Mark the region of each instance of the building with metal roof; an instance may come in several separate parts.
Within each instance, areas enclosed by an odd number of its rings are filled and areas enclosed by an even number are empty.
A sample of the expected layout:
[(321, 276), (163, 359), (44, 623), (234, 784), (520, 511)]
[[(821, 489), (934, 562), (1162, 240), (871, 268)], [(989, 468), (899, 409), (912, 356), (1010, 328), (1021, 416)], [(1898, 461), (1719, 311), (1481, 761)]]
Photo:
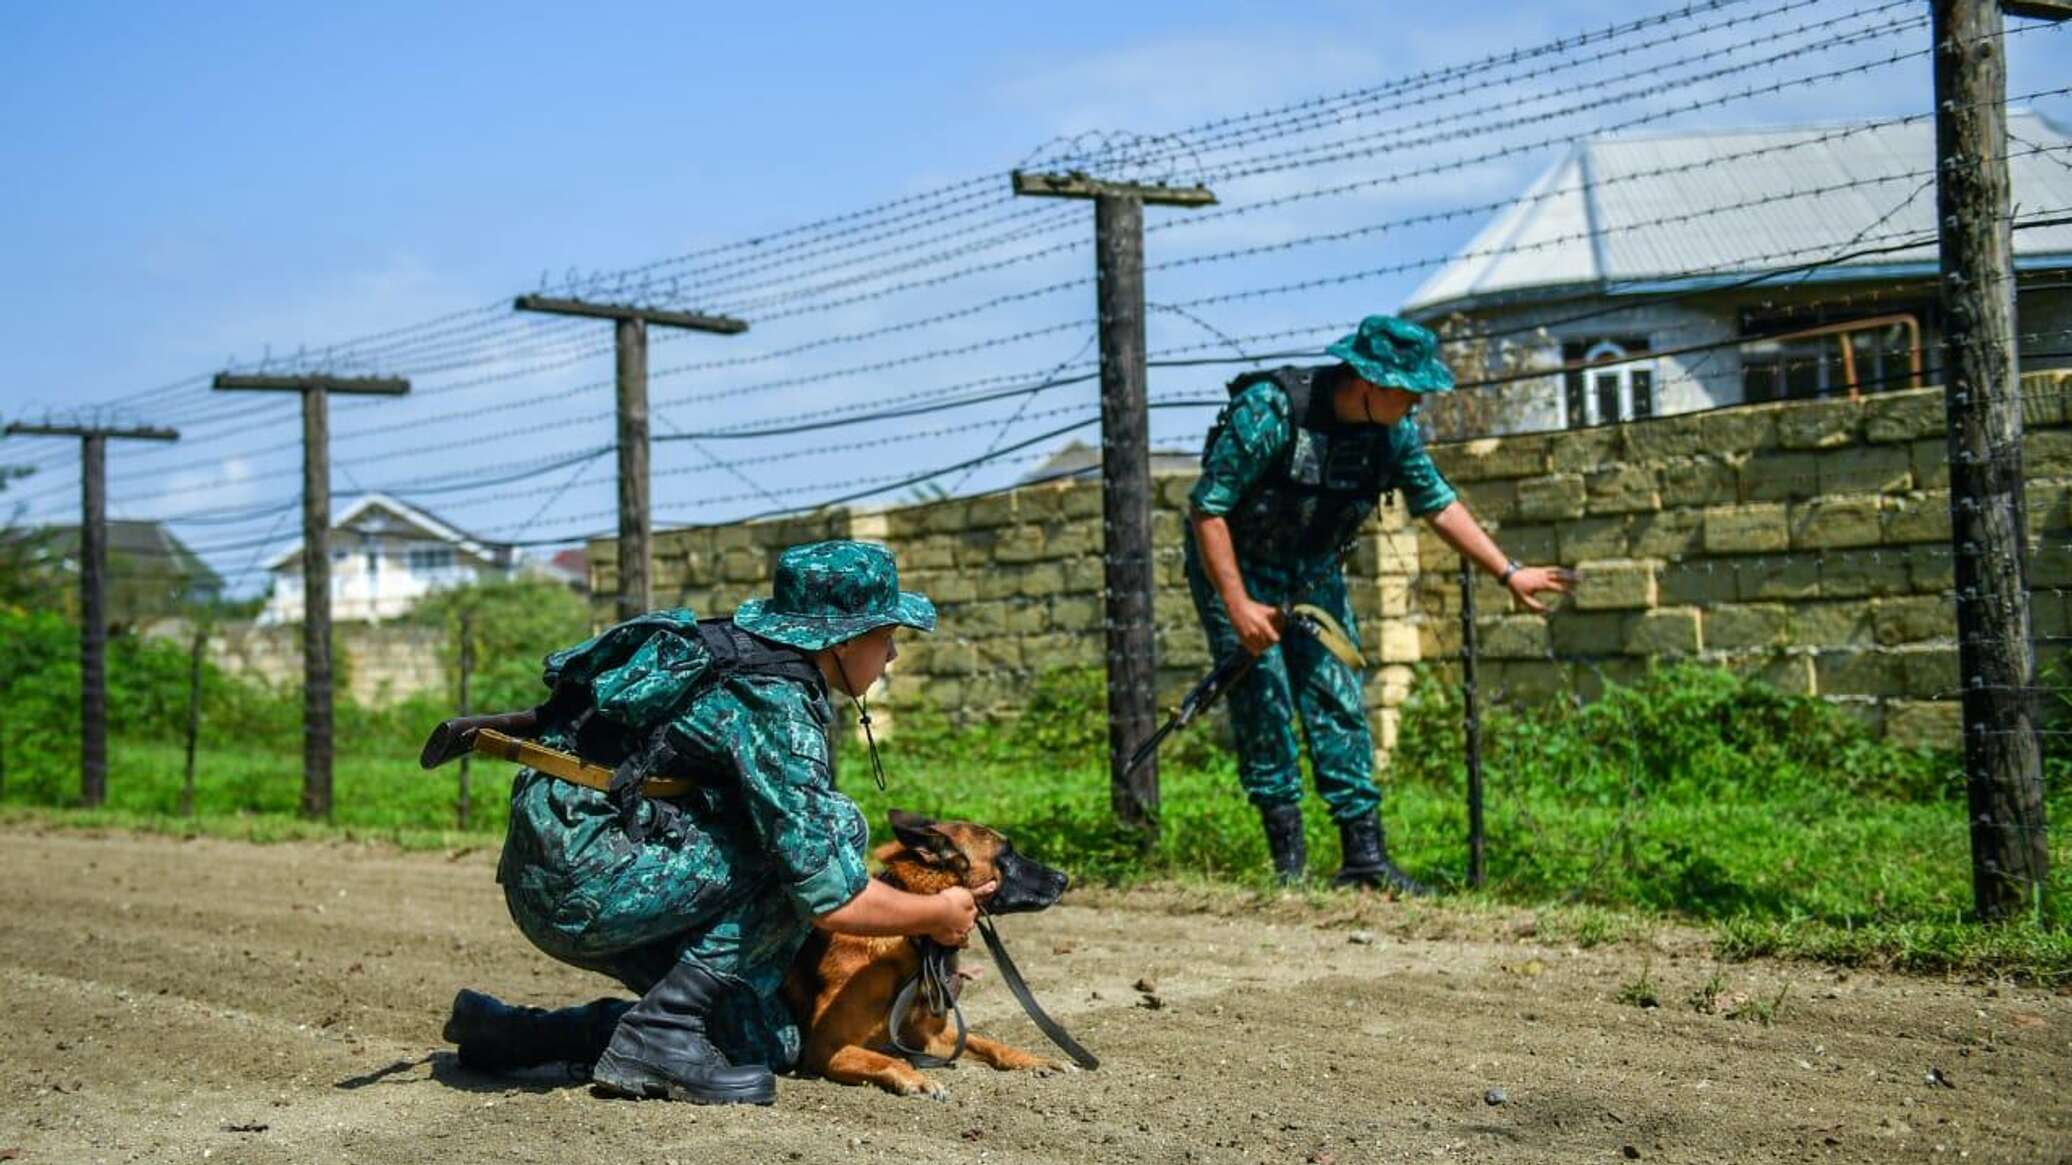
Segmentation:
[[(1502, 385), (1499, 431), (1580, 426), (1750, 401), (1905, 387), (1933, 379), (1937, 344), (1935, 142), (1932, 118), (1908, 121), (1605, 137), (1581, 140), (1409, 297), (1402, 312), (1454, 336), (1489, 339), (1454, 346), (1477, 371), (1520, 374), (1541, 367), (1563, 371)], [(2072, 299), (2064, 272), (2072, 266), (2072, 222), (2055, 222), (2072, 216), (2072, 136), (2034, 112), (2009, 112), (2009, 164), (2018, 226), (2014, 236), (2025, 369), (2066, 366), (2072, 345)]]

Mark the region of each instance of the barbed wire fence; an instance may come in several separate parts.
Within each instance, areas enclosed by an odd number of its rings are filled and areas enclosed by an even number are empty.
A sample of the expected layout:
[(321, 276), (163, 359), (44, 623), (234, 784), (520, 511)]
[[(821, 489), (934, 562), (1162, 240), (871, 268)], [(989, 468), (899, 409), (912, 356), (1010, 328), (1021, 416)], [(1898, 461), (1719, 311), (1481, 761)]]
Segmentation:
[[(1370, 312), (1376, 291), (1454, 268), (1565, 261), (1580, 249), (1640, 250), (1749, 221), (1875, 203), (1839, 237), (1737, 236), (1716, 261), (1660, 268), (1632, 287), (1607, 283), (1573, 302), (1461, 317), (1443, 339), (1482, 421), (1508, 429), (1613, 430), (1633, 420), (1637, 378), (1651, 407), (1740, 398), (1760, 367), (1781, 394), (1873, 394), (1938, 384), (1936, 273), (1916, 268), (1937, 241), (1932, 154), (1895, 154), (1883, 170), (1838, 173), (1804, 161), (1872, 136), (1927, 132), (1932, 109), (1784, 134), (1710, 138), (1705, 148), (1608, 173), (1520, 171), (1561, 161), (1578, 143), (1660, 131), (1903, 78), (1933, 56), (1930, 19), (1911, 3), (1722, 0), (1689, 5), (1357, 89), (1159, 133), (1095, 132), (1037, 148), (1021, 167), (1145, 185), (1213, 185), (1219, 204), (1146, 223), (1148, 435), (1159, 447), (1195, 449), (1224, 398), (1214, 385), (1236, 369), (1321, 360), (1321, 347)], [(612, 271), (541, 274), (537, 294), (742, 318), (755, 330), (736, 349), (652, 367), (655, 519), (666, 530), (829, 513), (938, 483), (978, 497), (1041, 478), (1055, 442), (1100, 425), (1096, 317), (1062, 306), (1094, 289), (1087, 215), (1078, 208), (1016, 199), (1000, 174), (981, 174), (825, 218)], [(233, 373), (409, 376), (413, 394), (373, 416), (342, 400), (330, 442), (352, 499), (381, 494), (433, 509), (484, 541), (519, 549), (563, 546), (611, 534), (620, 511), (600, 462), (616, 449), (609, 339), (587, 321), (513, 314), (505, 299), (291, 354), (225, 362)], [(278, 499), (301, 451), (289, 402), (224, 400), (193, 375), (108, 401), (128, 416), (181, 427), (181, 443), (128, 455), (108, 478), (110, 513), (147, 516), (187, 535), (191, 554), (231, 566), (230, 589), (253, 580), (298, 502)], [(1677, 179), (1708, 185), (1704, 196), (1599, 222), (1459, 244), (1460, 227), (1631, 194)], [(1730, 570), (1734, 596), (1689, 602), (1701, 620), (1741, 605), (1739, 583), (1797, 569), (1853, 571), (1860, 549), (1814, 548), (1789, 561), (1662, 557), (1654, 586), (1679, 589)], [(23, 529), (51, 524), (69, 503), (69, 453), (53, 448), (18, 460), (49, 480), (9, 490)], [(1934, 465), (1908, 463), (1905, 491), (1784, 473), (1826, 503), (1857, 505), (1943, 489)], [(1496, 659), (1485, 695), (1526, 690), (1504, 679), (1514, 664), (1543, 663), (1610, 677), (1643, 657), (1564, 650), (1549, 658)], [(2022, 199), (2006, 221), (2021, 254), (2043, 254), (2071, 208)], [(2072, 142), (2025, 126), (1999, 152), (2004, 165), (2072, 169)], [(2050, 324), (2020, 331), (2023, 366), (2063, 366), (2072, 336)], [(1458, 610), (1433, 608), (1384, 617), (1441, 643)], [(1820, 329), (1891, 313), (1914, 319), (1911, 339)], [(1646, 342), (1611, 356), (1560, 350), (1584, 334)], [(1725, 323), (1686, 309), (1705, 296), (1732, 298), (1745, 318)], [(1156, 627), (1156, 651), (1185, 658), (1192, 628)], [(2006, 104), (2060, 104), (2072, 87), (2029, 85)], [(1583, 533), (1554, 534), (1551, 550), (1566, 562), (1591, 549)], [(2024, 264), (2023, 292), (2065, 279), (2063, 268)], [(1908, 642), (1909, 656), (1964, 650), (1948, 636)], [(2005, 38), (2062, 37), (2062, 28), (2014, 23)], [(1348, 247), (1388, 247), (1382, 261), (1345, 261)], [(2054, 527), (2036, 527), (2030, 554), (2052, 553)], [(1025, 681), (1044, 668), (1026, 658), (998, 675)], [(1051, 633), (1105, 636), (1105, 618)], [(1794, 176), (1774, 186), (1748, 180), (1768, 167)], [(1438, 436), (1479, 436), (1474, 416)], [(1438, 583), (1420, 574), (1413, 590), (1430, 603)], [(1159, 570), (1176, 570), (1176, 549), (1160, 544)], [(1578, 531), (1595, 530), (1586, 487)], [(1607, 460), (1574, 475), (1619, 473)]]

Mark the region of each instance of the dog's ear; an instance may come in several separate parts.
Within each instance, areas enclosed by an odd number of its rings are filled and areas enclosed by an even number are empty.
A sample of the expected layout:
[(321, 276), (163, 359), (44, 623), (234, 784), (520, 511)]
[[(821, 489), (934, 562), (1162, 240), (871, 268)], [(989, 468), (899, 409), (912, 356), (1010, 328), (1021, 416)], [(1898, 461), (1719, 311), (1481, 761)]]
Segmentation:
[(922, 815), (894, 808), (888, 815), (896, 839), (926, 865), (949, 868), (961, 871), (969, 867), (969, 860), (950, 837), (939, 829), (933, 820)]

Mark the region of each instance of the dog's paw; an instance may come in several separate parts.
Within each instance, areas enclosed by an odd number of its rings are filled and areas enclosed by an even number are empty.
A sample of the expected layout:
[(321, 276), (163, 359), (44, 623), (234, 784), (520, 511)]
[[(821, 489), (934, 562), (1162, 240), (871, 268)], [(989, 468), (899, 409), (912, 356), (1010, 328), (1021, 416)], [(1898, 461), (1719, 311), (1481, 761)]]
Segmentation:
[(1035, 1075), (1046, 1078), (1056, 1075), (1073, 1074), (1082, 1071), (1077, 1064), (1065, 1061), (1050, 1060), (1042, 1062), (1034, 1066)]
[(937, 1101), (946, 1101), (951, 1097), (947, 1088), (924, 1076), (916, 1076), (915, 1080), (901, 1081), (898, 1090), (900, 1094), (909, 1097), (920, 1097)]

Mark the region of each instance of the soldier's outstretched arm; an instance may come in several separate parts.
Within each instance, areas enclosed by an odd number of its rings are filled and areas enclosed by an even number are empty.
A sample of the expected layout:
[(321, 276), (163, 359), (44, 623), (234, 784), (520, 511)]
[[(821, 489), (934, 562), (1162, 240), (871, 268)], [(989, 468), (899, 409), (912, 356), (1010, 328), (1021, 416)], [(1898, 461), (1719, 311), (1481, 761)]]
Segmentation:
[(1545, 592), (1567, 593), (1577, 579), (1573, 572), (1559, 567), (1535, 567), (1519, 565), (1508, 557), (1462, 502), (1455, 500), (1427, 518), (1434, 531), (1453, 548), (1488, 573), (1502, 581), (1526, 608), (1544, 614), (1548, 607), (1533, 596)]

